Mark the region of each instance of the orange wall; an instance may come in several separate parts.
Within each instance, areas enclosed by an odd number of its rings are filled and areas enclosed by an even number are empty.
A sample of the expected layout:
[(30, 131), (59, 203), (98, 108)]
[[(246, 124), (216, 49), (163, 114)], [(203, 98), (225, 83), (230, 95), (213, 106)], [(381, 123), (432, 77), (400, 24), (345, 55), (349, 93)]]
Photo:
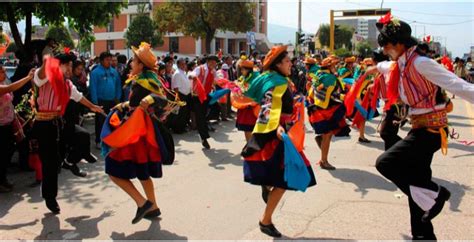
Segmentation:
[(164, 37), (163, 40), (163, 45), (155, 48), (155, 49), (160, 51), (164, 51), (168, 52), (169, 50), (169, 39), (168, 37)]
[(195, 47), (195, 40), (193, 37), (187, 36), (185, 37), (179, 37), (179, 53), (183, 54), (187, 54), (194, 55), (196, 50)]
[(106, 51), (107, 47), (106, 44), (106, 40), (98, 40), (94, 42), (94, 54), (97, 56), (104, 51)]
[(120, 14), (118, 17), (114, 18), (114, 32), (120, 32), (124, 31), (127, 27), (127, 15), (125, 14)]
[(114, 49), (126, 49), (126, 40), (114, 40)]

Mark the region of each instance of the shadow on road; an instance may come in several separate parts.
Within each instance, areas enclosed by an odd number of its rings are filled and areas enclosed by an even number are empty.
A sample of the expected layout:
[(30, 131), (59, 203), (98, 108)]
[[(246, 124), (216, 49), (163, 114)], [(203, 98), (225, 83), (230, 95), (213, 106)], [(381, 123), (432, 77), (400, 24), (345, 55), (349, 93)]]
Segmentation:
[(451, 192), (451, 196), (449, 200), (450, 207), (449, 205), (449, 207), (451, 211), (456, 212), (462, 212), (459, 208), (462, 199), (466, 193), (466, 191), (472, 191), (472, 188), (466, 185), (458, 183), (459, 182), (453, 181), (449, 181), (437, 178), (433, 178), (434, 179), (432, 180), (440, 185), (444, 186)]
[(138, 231), (134, 233), (129, 235), (125, 235), (124, 233), (113, 232), (109, 237), (113, 240), (187, 240), (187, 237), (178, 235), (174, 233), (165, 230), (161, 230), (160, 225), (160, 219), (152, 220), (148, 229), (144, 231)]
[(331, 172), (329, 172), (333, 177), (338, 179), (343, 182), (347, 182), (352, 183), (358, 187), (354, 191), (361, 193), (361, 197), (364, 197), (369, 191), (369, 189), (385, 190), (390, 191), (395, 191), (397, 190), (396, 186), (379, 175), (373, 174), (369, 172), (361, 170), (355, 169), (343, 168), (339, 168)]
[(204, 150), (204, 152), (205, 156), (209, 158), (210, 161), (209, 166), (214, 168), (215, 169), (220, 170), (224, 170), (225, 168), (224, 166), (229, 164), (237, 166), (241, 166), (243, 165), (243, 161), (241, 158), (240, 154), (234, 154), (225, 149), (215, 149), (211, 148), (210, 150)]

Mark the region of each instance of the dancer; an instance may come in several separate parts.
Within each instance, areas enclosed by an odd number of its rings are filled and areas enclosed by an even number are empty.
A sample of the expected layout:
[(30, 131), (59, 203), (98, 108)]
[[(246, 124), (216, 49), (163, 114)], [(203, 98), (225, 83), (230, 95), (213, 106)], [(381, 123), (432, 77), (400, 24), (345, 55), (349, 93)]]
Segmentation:
[(308, 94), (308, 100), (309, 104), (308, 109), (309, 120), (316, 134), (315, 140), (318, 146), (321, 150), (321, 157), (319, 164), (322, 169), (333, 170), (336, 168), (328, 162), (328, 158), (330, 143), (333, 135), (348, 127), (345, 121), (345, 114), (346, 110), (342, 100), (343, 95), (341, 93), (342, 88), (334, 74), (338, 59), (333, 57), (326, 57), (321, 64), (321, 70), (318, 71), (316, 78), (312, 80), (312, 85)]
[[(117, 105), (109, 115), (103, 127), (101, 135), (103, 153), (106, 153), (105, 162), (105, 170), (111, 180), (129, 195), (135, 202), (138, 208), (135, 216), (132, 221), (133, 224), (137, 223), (143, 218), (154, 218), (160, 216), (161, 212), (156, 201), (153, 181), (150, 177), (157, 178), (162, 177), (162, 163), (170, 154), (170, 150), (165, 144), (163, 131), (160, 127), (161, 123), (171, 111), (176, 103), (167, 100), (165, 92), (170, 90), (164, 89), (164, 85), (158, 78), (156, 72), (156, 58), (153, 54), (149, 44), (142, 42), (138, 49), (134, 47), (132, 49), (135, 55), (131, 67), (131, 77), (125, 82), (131, 85), (130, 101)], [(145, 192), (145, 197), (140, 193), (129, 179), (138, 178)]]
[[(263, 66), (264, 72), (252, 82), (246, 94), (249, 97), (260, 104), (261, 108), (256, 124), (251, 137), (243, 149), (242, 154), (244, 160), (244, 180), (249, 183), (262, 186), (263, 190), (262, 195), (264, 200), (267, 204), (259, 225), (262, 232), (273, 237), (281, 237), (281, 233), (274, 226), (272, 220), (272, 216), (275, 209), (286, 190), (291, 190), (284, 178), (284, 167), (283, 163), (284, 155), (284, 148), (281, 135), (291, 130), (293, 124), (297, 123), (299, 115), (294, 115), (300, 111), (303, 105), (297, 106), (292, 93), (291, 87), (291, 83), (288, 78), (291, 72), (291, 63), (287, 51), (287, 46), (275, 46), (267, 53)], [(314, 186), (316, 183), (313, 171), (303, 152), (300, 149), (300, 154), (304, 160), (310, 177), (310, 181), (308, 186)], [(304, 133), (303, 126), (298, 126), (300, 132)]]
[(447, 113), (452, 109), (452, 105), (448, 98), (440, 92), (442, 87), (474, 104), (474, 85), (467, 83), (432, 60), (419, 54), (416, 47), (417, 41), (411, 35), (411, 28), (407, 23), (393, 18), (389, 12), (386, 16), (382, 17), (376, 25), (380, 33), (377, 40), (379, 44), (395, 63), (391, 72), (388, 84), (388, 105), (392, 105), (400, 99), (409, 106), (408, 114), (411, 118), (412, 128), (406, 137), (396, 143), (376, 159), (376, 168), (383, 176), (390, 180), (408, 196), (411, 220), (411, 232), (414, 239), (436, 240), (436, 238), (431, 220), (441, 212), (445, 202), (450, 198), (450, 192), (444, 187), (439, 185), (432, 181), (431, 172), (431, 164), (434, 153), (441, 148), (445, 155), (447, 151)]
[(232, 93), (234, 107), (238, 108), (237, 115), (236, 124), (236, 128), (240, 131), (244, 131), (246, 141), (248, 142), (250, 138), (256, 122), (259, 109), (257, 103), (243, 96), (255, 78), (259, 77), (259, 72), (253, 71), (254, 61), (242, 60), (239, 65), (242, 76), (239, 78), (238, 83), (241, 93)]
[(33, 127), (34, 138), (38, 139), (39, 151), (39, 156), (42, 163), (42, 171), (43, 177), (41, 191), (47, 207), (52, 213), (56, 214), (60, 213), (60, 208), (56, 200), (58, 188), (58, 175), (62, 162), (60, 158), (58, 142), (61, 136), (62, 130), (62, 119), (68, 102), (71, 99), (82, 104), (98, 115), (105, 114), (102, 108), (93, 104), (82, 95), (72, 83), (69, 79), (72, 74), (72, 62), (75, 60), (76, 56), (65, 47), (64, 52), (58, 54), (55, 58), (51, 57), (45, 56), (42, 66), (35, 72), (33, 82), (34, 96), (34, 115), (35, 115)]

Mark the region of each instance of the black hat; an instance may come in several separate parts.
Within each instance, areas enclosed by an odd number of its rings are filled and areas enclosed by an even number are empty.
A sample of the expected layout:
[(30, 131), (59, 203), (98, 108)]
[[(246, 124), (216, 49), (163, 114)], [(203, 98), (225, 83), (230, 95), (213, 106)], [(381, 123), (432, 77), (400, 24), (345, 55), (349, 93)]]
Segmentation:
[(389, 59), (389, 57), (387, 55), (383, 54), (383, 51), (375, 50), (372, 53), (373, 59), (375, 62), (379, 62), (388, 61)]
[(380, 33), (378, 37), (378, 44), (382, 47), (389, 43), (401, 43), (409, 47), (417, 44), (417, 40), (411, 36), (412, 31), (410, 26), (406, 22), (396, 19), (392, 17), (390, 11), (375, 24)]
[(173, 60), (174, 59), (169, 56), (166, 56), (163, 60), (164, 63), (168, 63), (168, 62)]
[(213, 55), (209, 55), (206, 59), (206, 61), (210, 61), (213, 60), (217, 62), (219, 62), (219, 58), (217, 56)]

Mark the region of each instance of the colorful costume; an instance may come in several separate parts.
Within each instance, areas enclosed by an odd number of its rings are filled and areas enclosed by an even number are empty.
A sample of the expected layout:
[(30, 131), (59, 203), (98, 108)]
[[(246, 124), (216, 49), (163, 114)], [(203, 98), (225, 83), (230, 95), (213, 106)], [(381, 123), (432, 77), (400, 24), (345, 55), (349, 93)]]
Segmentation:
[(240, 131), (244, 131), (251, 132), (254, 128), (256, 122), (259, 109), (257, 103), (248, 98), (244, 96), (245, 92), (248, 88), (252, 81), (259, 76), (259, 72), (251, 72), (248, 77), (240, 76), (238, 84), (240, 87), (240, 94), (233, 92), (232, 95), (232, 103), (235, 108), (237, 108), (236, 128)]
[[(252, 82), (246, 95), (259, 103), (261, 107), (257, 121), (252, 136), (243, 149), (242, 154), (244, 161), (244, 180), (249, 183), (256, 185), (263, 185), (293, 190), (287, 184), (284, 178), (284, 167), (283, 163), (284, 155), (284, 149), (283, 142), (277, 138), (276, 130), (281, 125), (292, 139), (305, 163), (311, 178), (308, 187), (316, 184), (315, 176), (308, 160), (302, 151), (302, 143), (304, 136), (304, 127), (301, 125), (304, 117), (304, 107), (302, 98), (293, 97), (292, 92), (289, 87), (287, 78), (275, 72), (265, 72), (258, 77)], [(292, 137), (292, 132), (296, 133)]]
[[(127, 84), (131, 82), (131, 92), (129, 100), (129, 110), (122, 110), (116, 109), (109, 114), (103, 126), (101, 136), (106, 165), (106, 173), (112, 176), (124, 179), (128, 179), (137, 178), (144, 181), (150, 177), (158, 178), (162, 176), (162, 162), (171, 162), (174, 157), (174, 145), (170, 133), (163, 126), (161, 122), (165, 119), (168, 113), (163, 109), (170, 109), (169, 102), (166, 98), (163, 89), (163, 85), (158, 79), (157, 75), (152, 71), (146, 71), (140, 75), (127, 80)], [(151, 104), (147, 111), (139, 107), (140, 102), (145, 97)]]
[(441, 212), (445, 202), (450, 198), (450, 191), (432, 181), (431, 163), (435, 152), (440, 149), (445, 154), (447, 150), (447, 128), (448, 124), (447, 113), (452, 107), (448, 99), (441, 93), (441, 88), (445, 88), (451, 92), (474, 103), (474, 86), (459, 78), (434, 61), (417, 53), (416, 48), (416, 41), (411, 36), (411, 28), (407, 23), (393, 18), (389, 13), (380, 20), (377, 24), (380, 34), (378, 38), (379, 45), (384, 47), (390, 42), (396, 41), (404, 44), (407, 50), (398, 57), (393, 68), (390, 72), (390, 78), (388, 84), (388, 106), (395, 104), (400, 100), (409, 105), (409, 115), (411, 119), (412, 129), (405, 138), (397, 142), (377, 159), (376, 168), (383, 176), (390, 180), (407, 195), (409, 203), (411, 222), (411, 231), (414, 239), (436, 240), (431, 220)]
[(316, 134), (325, 134), (330, 132), (337, 133), (343, 129), (348, 129), (347, 125), (344, 118), (346, 110), (342, 104), (340, 91), (341, 89), (336, 77), (328, 70), (320, 70), (317, 75), (315, 80), (314, 80), (308, 96), (308, 101), (310, 104), (308, 107), (309, 120)]

